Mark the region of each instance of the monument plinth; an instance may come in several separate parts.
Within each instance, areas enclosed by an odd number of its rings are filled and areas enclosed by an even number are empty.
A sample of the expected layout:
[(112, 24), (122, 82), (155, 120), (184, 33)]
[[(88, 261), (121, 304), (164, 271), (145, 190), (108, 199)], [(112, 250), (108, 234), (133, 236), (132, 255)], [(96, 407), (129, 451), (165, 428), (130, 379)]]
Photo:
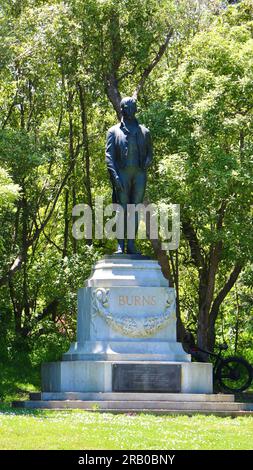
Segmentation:
[(123, 391), (136, 392), (150, 392), (155, 391), (175, 393), (212, 393), (212, 364), (191, 363), (191, 358), (176, 339), (176, 307), (175, 290), (169, 286), (157, 261), (142, 256), (122, 255), (107, 256), (96, 263), (85, 287), (78, 290), (78, 309), (77, 342), (72, 344), (68, 352), (64, 354), (61, 362), (44, 364), (42, 368), (42, 392), (119, 392)]
[[(212, 393), (212, 364), (191, 363), (191, 358), (176, 340), (176, 305), (175, 290), (169, 286), (157, 261), (141, 256), (135, 249), (135, 238), (129, 239), (127, 229), (129, 204), (136, 206), (143, 202), (147, 177), (147, 170), (152, 163), (153, 153), (150, 131), (138, 122), (135, 116), (137, 111), (136, 100), (132, 97), (122, 98), (120, 105), (122, 116), (121, 122), (110, 128), (107, 134), (105, 158), (113, 190), (112, 201), (122, 207), (124, 218), (123, 233), (117, 234), (118, 247), (115, 255), (106, 256), (96, 263), (85, 287), (78, 290), (78, 313), (77, 340), (64, 355), (61, 362), (44, 364), (42, 368), (42, 390), (49, 400), (50, 393), (61, 392), (118, 392)], [(135, 217), (133, 225), (136, 237), (138, 226), (138, 217)]]

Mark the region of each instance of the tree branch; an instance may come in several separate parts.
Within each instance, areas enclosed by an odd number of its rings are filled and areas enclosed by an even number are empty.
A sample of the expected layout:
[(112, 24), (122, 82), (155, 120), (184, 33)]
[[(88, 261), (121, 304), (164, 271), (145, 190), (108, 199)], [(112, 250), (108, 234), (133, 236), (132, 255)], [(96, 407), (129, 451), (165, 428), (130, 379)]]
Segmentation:
[(220, 291), (213, 302), (212, 307), (210, 313), (209, 320), (210, 324), (215, 324), (216, 319), (218, 315), (220, 306), (221, 304), (232, 288), (237, 280), (243, 268), (243, 264), (237, 263), (234, 267), (234, 268), (222, 289)]
[(16, 92), (15, 96), (11, 105), (2, 125), (2, 130), (4, 130), (11, 116), (13, 110), (16, 104), (17, 92)]
[(112, 104), (119, 120), (121, 119), (121, 112), (120, 103), (122, 98), (120, 93), (118, 89), (118, 81), (116, 77), (116, 73), (113, 71), (108, 74), (106, 79), (105, 86), (105, 90), (108, 98)]
[[(19, 253), (6, 274), (0, 278), (0, 287), (6, 284), (10, 278), (14, 275), (14, 273), (20, 269), (22, 265), (26, 255), (28, 249), (39, 237), (41, 233), (44, 229), (52, 216), (56, 205), (63, 189), (75, 165), (76, 157), (71, 163), (58, 189), (54, 200), (50, 210), (48, 214), (43, 221), (39, 227), (37, 226), (34, 233), (27, 241), (21, 252)], [(75, 158), (80, 150), (80, 146), (78, 145), (75, 154)]]
[[(162, 249), (162, 245), (161, 240), (157, 239), (150, 238), (151, 226), (150, 214), (148, 210), (146, 217), (146, 233), (151, 243), (153, 249), (157, 258), (158, 262), (161, 266), (162, 272), (165, 278), (168, 279), (170, 286), (174, 286), (174, 281), (172, 271), (171, 273), (169, 258), (167, 252)], [(144, 205), (146, 206), (150, 205), (148, 200), (144, 200)]]
[(190, 248), (192, 258), (197, 268), (203, 268), (205, 264), (204, 258), (201, 252), (200, 246), (197, 237), (196, 233), (192, 225), (190, 220), (185, 219), (182, 223), (182, 229), (185, 237), (188, 241)]
[[(213, 297), (215, 286), (215, 280), (221, 255), (222, 249), (222, 240), (218, 239), (215, 244), (211, 246), (210, 255), (210, 260), (208, 273), (208, 277), (206, 297), (206, 307), (208, 311), (210, 307), (213, 299)], [(227, 203), (227, 201), (222, 201), (220, 208), (218, 212), (216, 228), (218, 235), (222, 229), (225, 212)]]
[(109, 26), (109, 34), (111, 46), (111, 64), (109, 67), (109, 72), (105, 74), (105, 91), (117, 114), (119, 121), (121, 117), (120, 103), (121, 99), (121, 95), (119, 91), (118, 84), (117, 73), (121, 64), (123, 48), (120, 34), (120, 30), (119, 13), (113, 7), (111, 14)]
[(166, 50), (170, 40), (172, 37), (173, 33), (173, 29), (170, 27), (168, 31), (164, 41), (160, 46), (158, 51), (155, 57), (151, 63), (145, 68), (143, 72), (140, 80), (133, 94), (133, 98), (137, 99), (139, 93), (142, 89), (145, 83), (145, 82), (152, 71), (161, 59), (164, 54)]
[(40, 321), (50, 315), (55, 316), (56, 316), (56, 311), (59, 304), (59, 300), (57, 299), (53, 299), (42, 311), (41, 313), (40, 313), (35, 317), (36, 323)]
[(45, 218), (43, 222), (41, 223), (40, 227), (37, 227), (34, 234), (28, 242), (29, 246), (38, 238), (41, 232), (42, 232), (49, 221), (54, 211), (56, 205), (58, 201), (60, 195), (75, 165), (75, 160), (76, 159), (72, 160), (68, 169), (57, 191), (55, 198), (48, 214)]

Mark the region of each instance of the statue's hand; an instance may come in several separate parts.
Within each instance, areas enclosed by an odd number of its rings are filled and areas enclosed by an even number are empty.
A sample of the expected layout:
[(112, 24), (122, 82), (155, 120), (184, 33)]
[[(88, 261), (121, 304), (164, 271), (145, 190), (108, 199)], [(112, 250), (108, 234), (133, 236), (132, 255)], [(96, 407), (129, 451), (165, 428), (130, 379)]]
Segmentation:
[(115, 185), (117, 190), (123, 191), (124, 189), (123, 185), (119, 177), (116, 177), (115, 180)]

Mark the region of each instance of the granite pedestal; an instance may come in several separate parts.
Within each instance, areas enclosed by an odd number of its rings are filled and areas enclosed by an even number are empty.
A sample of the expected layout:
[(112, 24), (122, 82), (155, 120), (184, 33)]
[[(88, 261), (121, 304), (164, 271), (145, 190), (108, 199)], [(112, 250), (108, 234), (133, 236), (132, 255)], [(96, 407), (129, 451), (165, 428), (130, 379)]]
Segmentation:
[(212, 393), (212, 365), (208, 363), (191, 363), (191, 357), (183, 349), (181, 343), (176, 341), (176, 313), (175, 290), (169, 287), (168, 282), (164, 277), (158, 262), (141, 256), (137, 257), (130, 255), (111, 255), (99, 260), (95, 265), (85, 287), (78, 290), (78, 302), (77, 341), (71, 345), (69, 351), (64, 354), (61, 362), (47, 363), (42, 365), (42, 391), (48, 394), (58, 392), (140, 392), (191, 393), (208, 394)]

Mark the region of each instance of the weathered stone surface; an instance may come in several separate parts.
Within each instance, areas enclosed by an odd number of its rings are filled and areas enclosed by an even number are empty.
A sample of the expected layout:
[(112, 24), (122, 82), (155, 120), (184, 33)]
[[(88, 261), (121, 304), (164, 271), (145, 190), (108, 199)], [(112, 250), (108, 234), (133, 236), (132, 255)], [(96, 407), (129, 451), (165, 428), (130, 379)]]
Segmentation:
[(79, 289), (78, 298), (78, 313), (77, 342), (72, 344), (68, 352), (63, 356), (63, 360), (132, 360), (153, 360), (190, 361), (190, 357), (176, 340), (176, 313), (175, 290), (169, 287), (167, 281), (162, 274), (161, 269), (157, 261), (144, 259), (140, 257), (136, 259), (129, 255), (107, 258), (96, 263), (91, 276), (87, 282), (88, 287)]
[[(66, 361), (43, 364), (42, 375), (42, 392), (113, 392), (113, 365), (115, 365), (115, 361), (96, 361)], [(156, 361), (155, 366), (174, 365), (179, 366), (181, 371), (181, 393), (212, 394), (212, 365), (207, 363), (173, 362), (175, 363), (161, 361), (163, 362)], [(149, 366), (154, 365), (154, 361), (143, 361), (139, 362), (125, 361), (120, 364), (127, 364), (129, 368), (137, 364)]]
[[(133, 390), (137, 393), (154, 391), (205, 394), (212, 394), (212, 364), (191, 363), (191, 357), (183, 349), (181, 344), (176, 339), (175, 291), (168, 284), (162, 273), (157, 261), (126, 255), (122, 257), (108, 257), (96, 263), (86, 287), (80, 289), (78, 295), (78, 313), (77, 342), (72, 344), (68, 352), (63, 355), (63, 361), (42, 365), (42, 393), (111, 393), (115, 390)], [(118, 375), (113, 372), (118, 368), (122, 372)]]
[(217, 402), (235, 402), (235, 396), (231, 394), (207, 394), (173, 393), (165, 393), (155, 392), (151, 393), (147, 392), (141, 392), (137, 393), (133, 392), (41, 392), (32, 392), (29, 394), (31, 400), (41, 400), (45, 401), (50, 400), (52, 401), (57, 400), (65, 400), (100, 401), (121, 401), (126, 402), (131, 401), (135, 402), (138, 401), (142, 402), (146, 401), (163, 402)]
[(17, 407), (30, 408), (66, 409), (82, 409), (98, 411), (107, 411), (123, 412), (125, 413), (133, 411), (138, 412), (152, 412), (164, 414), (192, 414), (196, 413), (211, 414), (225, 416), (234, 416), (253, 415), (253, 403), (246, 403), (224, 402), (219, 401), (215, 402), (180, 401), (162, 401), (156, 400), (152, 401), (148, 400), (140, 401), (131, 400), (119, 401), (97, 401), (91, 400), (87, 401), (71, 400), (67, 401), (47, 400), (41, 400), (39, 401), (24, 401), (14, 402), (13, 406)]
[(168, 287), (168, 280), (163, 275), (160, 266), (156, 260), (147, 259), (144, 257), (139, 257), (128, 255), (120, 255), (118, 256), (106, 257), (98, 261), (93, 268), (91, 275), (86, 282), (86, 286), (91, 287), (110, 287), (123, 286), (130, 287), (128, 286), (159, 287)]

